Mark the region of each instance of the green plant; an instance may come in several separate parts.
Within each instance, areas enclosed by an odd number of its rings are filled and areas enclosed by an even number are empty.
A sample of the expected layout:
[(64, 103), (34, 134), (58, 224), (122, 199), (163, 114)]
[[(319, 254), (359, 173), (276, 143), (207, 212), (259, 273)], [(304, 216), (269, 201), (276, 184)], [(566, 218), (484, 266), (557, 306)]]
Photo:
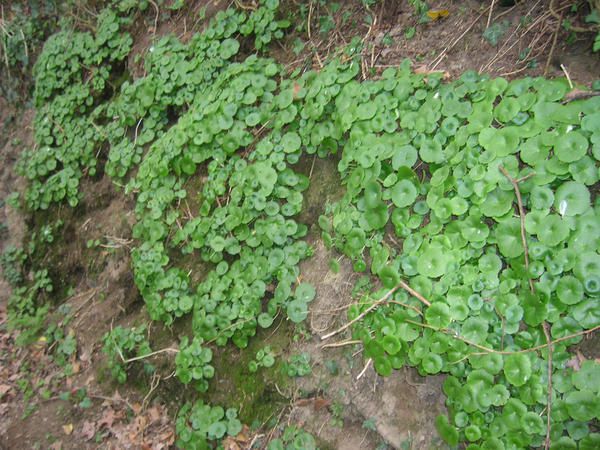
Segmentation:
[(10, 102), (22, 101), (27, 99), (31, 85), (31, 68), (39, 48), (48, 35), (55, 29), (60, 16), (61, 2), (52, 0), (45, 2), (12, 2), (2, 10), (2, 26), (0, 34), (0, 59), (4, 63), (0, 67), (0, 74), (4, 81), (0, 87), (0, 93)]
[[(107, 174), (136, 196), (133, 265), (135, 281), (152, 319), (170, 324), (191, 313), (194, 338), (221, 347), (230, 342), (244, 349), (259, 327), (268, 329), (282, 310), (293, 323), (304, 320), (316, 290), (300, 280), (299, 262), (312, 254), (304, 240), (309, 228), (297, 221), (310, 180), (294, 166), (306, 155), (336, 156), (345, 194), (319, 218), (324, 243), (350, 258), (355, 270), (378, 281), (374, 290), (367, 279), (355, 291), (361, 295), (348, 311), (354, 339), (360, 340), (376, 371), (383, 377), (408, 364), (424, 375), (445, 373), (448, 414), (435, 421), (441, 436), (452, 446), (468, 442), (483, 448), (522, 448), (542, 446), (549, 420), (551, 440), (556, 446), (593, 448), (598, 435), (581, 433), (579, 423), (597, 420), (597, 387), (587, 381), (596, 371), (587, 367), (581, 380), (567, 364), (571, 347), (600, 325), (598, 265), (598, 203), (594, 187), (598, 182), (600, 103), (598, 97), (562, 103), (569, 88), (567, 81), (530, 78), (509, 81), (468, 72), (446, 85), (439, 74), (414, 74), (408, 62), (383, 72), (381, 78), (359, 82), (361, 43), (359, 36), (319, 72), (297, 70), (290, 76), (260, 52), (290, 24), (276, 19), (278, 2), (271, 0), (252, 12), (224, 10), (186, 44), (170, 36), (156, 42), (145, 60), (146, 77), (118, 83), (119, 67), (128, 50), (127, 17), (104, 11), (94, 34), (64, 31), (48, 42), (38, 67), (36, 149), (28, 153), (20, 168), (31, 182), (25, 201), (34, 210), (64, 199), (77, 204), (81, 178), (95, 173), (97, 151), (108, 142)], [(221, 439), (227, 432), (223, 411), (201, 404), (186, 407), (177, 423), (183, 448)], [(120, 330), (116, 339), (104, 339), (113, 368), (132, 358), (118, 353), (143, 356), (151, 351), (143, 335)], [(310, 374), (310, 355), (301, 353), (282, 366), (291, 377)], [(190, 255), (206, 264), (209, 273), (198, 278), (176, 260), (179, 255)], [(115, 368), (117, 378), (124, 380), (124, 367)], [(76, 64), (63, 64), (61, 55), (68, 55)], [(101, 100), (109, 93), (116, 94), (108, 104)]]
[(330, 408), (331, 416), (331, 425), (338, 428), (343, 428), (344, 422), (344, 415), (345, 409), (344, 404), (338, 401), (336, 401), (331, 404)]
[(287, 362), (283, 365), (283, 369), (289, 377), (300, 377), (308, 375), (313, 371), (310, 364), (310, 355), (307, 353), (300, 353), (302, 354), (292, 355)]
[(275, 356), (272, 351), (270, 346), (265, 346), (265, 347), (257, 351), (255, 359), (249, 362), (248, 368), (251, 373), (255, 373), (261, 367), (269, 368), (273, 366), (275, 362)]
[(0, 266), (2, 269), (3, 276), (13, 288), (19, 285), (23, 282), (23, 264), (26, 259), (26, 254), (21, 248), (17, 248), (13, 246), (7, 246), (0, 256)]
[(212, 351), (208, 348), (202, 347), (203, 339), (195, 337), (190, 343), (188, 338), (184, 337), (181, 342), (179, 351), (175, 358), (176, 368), (176, 375), (182, 383), (187, 384), (193, 381), (196, 389), (201, 392), (205, 392), (208, 388), (208, 380), (214, 376), (214, 368), (209, 364), (212, 360)]
[(362, 426), (365, 430), (373, 431), (376, 432), (377, 430), (376, 425), (376, 421), (374, 418), (364, 419)]
[[(563, 105), (559, 102), (569, 89), (563, 80), (526, 79), (511, 82), (465, 73), (458, 82), (445, 86), (428, 77), (426, 81), (403, 70), (384, 73), (378, 92), (383, 106), (387, 97), (391, 108), (399, 108), (399, 123), (379, 124), (376, 114), (385, 117), (386, 105), (374, 112), (368, 103), (359, 104), (348, 124), (371, 120), (369, 132), (348, 125), (350, 137), (338, 166), (348, 189), (343, 199), (330, 207), (320, 221), (324, 241), (349, 256), (362, 271), (366, 269), (378, 277), (384, 288), (361, 298), (348, 312), (349, 321), (373, 310), (354, 325), (353, 338), (363, 340), (365, 357), (372, 358), (376, 371), (384, 376), (408, 363), (424, 374), (450, 373), (444, 388), (451, 416), (437, 419), (439, 434), (451, 445), (466, 441), (488, 446), (500, 441), (515, 446), (538, 446), (546, 434), (544, 414), (548, 396), (548, 376), (558, 383), (569, 355), (567, 348), (600, 324), (595, 304), (597, 283), (590, 271), (598, 265), (597, 241), (600, 231), (591, 221), (597, 221), (597, 209), (588, 188), (598, 181), (596, 152), (598, 99)], [(553, 383), (553, 422), (557, 428), (570, 420), (591, 420), (597, 402), (587, 387), (559, 388)], [(515, 182), (521, 196), (529, 260), (525, 261)], [(402, 252), (384, 243), (388, 221), (393, 228), (394, 238), (402, 241)], [(548, 374), (545, 328), (553, 342), (552, 358), (554, 365)], [(359, 86), (347, 91), (357, 98), (370, 98)], [(430, 173), (415, 171), (418, 160), (428, 164)], [(399, 291), (401, 278), (413, 291)], [(589, 394), (588, 404), (576, 403)], [(396, 303), (385, 304), (386, 293)], [(553, 440), (563, 439), (560, 432), (552, 435)], [(558, 177), (556, 165), (563, 167)]]
[(295, 426), (287, 426), (284, 430), (282, 436), (271, 441), (267, 446), (267, 450), (318, 450), (315, 439), (311, 434), (299, 427)]
[[(122, 384), (126, 381), (127, 377), (126, 368), (130, 358), (144, 357), (152, 352), (148, 339), (146, 337), (146, 326), (142, 326), (129, 328), (125, 328), (118, 326), (105, 334), (103, 338), (103, 351), (107, 357), (107, 364), (113, 378)], [(150, 372), (154, 371), (154, 367), (147, 362), (144, 362), (144, 368), (146, 372)]]
[(509, 28), (510, 24), (507, 20), (500, 22), (496, 22), (489, 26), (483, 33), (483, 37), (493, 46), (497, 46), (499, 41)]
[[(596, 52), (600, 51), (600, 13), (597, 5), (594, 9), (594, 6), (590, 6), (592, 7), (591, 13), (587, 15), (584, 20), (587, 23), (595, 25), (599, 30), (596, 34), (592, 47), (592, 52)], [(591, 5), (591, 1), (590, 4)]]
[(16, 340), (18, 345), (25, 345), (32, 342), (36, 338), (43, 327), (46, 314), (50, 306), (44, 302), (45, 298), (44, 296), (53, 291), (53, 286), (46, 269), (34, 272), (32, 281), (14, 288), (11, 296), (8, 301), (8, 322), (9, 328), (19, 330), (19, 334)]
[(91, 248), (95, 248), (99, 247), (101, 243), (100, 239), (90, 239), (86, 241), (86, 248), (90, 249)]
[(180, 448), (195, 450), (210, 448), (211, 443), (218, 443), (226, 436), (237, 436), (242, 429), (242, 425), (237, 416), (237, 410), (232, 408), (225, 410), (219, 406), (212, 406), (204, 404), (200, 399), (193, 404), (189, 402), (184, 405), (180, 410), (176, 420), (176, 431), (178, 438), (176, 445)]

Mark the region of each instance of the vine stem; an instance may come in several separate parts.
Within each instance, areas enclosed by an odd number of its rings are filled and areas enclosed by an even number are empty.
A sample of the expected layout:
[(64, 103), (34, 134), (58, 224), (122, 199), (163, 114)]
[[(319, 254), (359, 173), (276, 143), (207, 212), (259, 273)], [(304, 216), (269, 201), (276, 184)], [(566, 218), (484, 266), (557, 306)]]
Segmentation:
[(583, 330), (579, 332), (558, 338), (549, 342), (548, 343), (525, 349), (513, 351), (498, 350), (478, 344), (474, 342), (462, 337), (447, 329), (438, 328), (430, 325), (410, 320), (406, 320), (406, 322), (423, 328), (427, 328), (444, 333), (467, 344), (477, 348), (483, 351), (483, 353), (471, 353), (464, 358), (471, 356), (489, 353), (494, 353), (504, 355), (508, 355), (534, 352), (566, 340), (592, 333), (599, 329), (600, 329), (600, 325), (599, 325), (587, 330)]
[[(529, 252), (526, 238), (525, 219), (524, 206), (523, 208), (522, 198), (518, 184), (518, 180), (512, 177), (504, 167), (500, 165), (499, 169), (502, 173), (512, 184), (516, 194), (519, 213), (521, 226), (521, 238), (524, 250), (525, 264), (526, 269), (529, 270)], [(529, 272), (528, 275), (530, 288), (532, 292), (534, 291), (533, 282), (529, 276)]]
[(549, 327), (545, 320), (542, 325), (544, 334), (548, 345), (547, 370), (548, 372), (547, 391), (547, 417), (545, 443), (544, 448), (546, 450), (550, 449), (551, 433), (552, 389), (552, 365), (553, 349), (552, 344), (550, 340), (550, 333), (548, 329)]
[(355, 318), (336, 330), (332, 332), (325, 335), (321, 336), (321, 340), (325, 340), (330, 338), (342, 332), (351, 326), (355, 323), (359, 321), (376, 308), (386, 301), (401, 285), (399, 284), (393, 288), (386, 293), (383, 297), (376, 301), (371, 305), (364, 311)]
[[(529, 255), (525, 224), (525, 212), (519, 187), (519, 182), (523, 179), (516, 179), (512, 177), (504, 167), (500, 165), (499, 169), (512, 184), (516, 194), (520, 220), (520, 227), (522, 243), (524, 251), (525, 267), (528, 273), (528, 280), (531, 293), (535, 294), (535, 289), (533, 281), (529, 273)], [(547, 407), (546, 414), (547, 416), (545, 444), (545, 450), (550, 448), (551, 419), (552, 403), (552, 362), (553, 350), (548, 323), (543, 321), (542, 326), (548, 350), (547, 363)]]

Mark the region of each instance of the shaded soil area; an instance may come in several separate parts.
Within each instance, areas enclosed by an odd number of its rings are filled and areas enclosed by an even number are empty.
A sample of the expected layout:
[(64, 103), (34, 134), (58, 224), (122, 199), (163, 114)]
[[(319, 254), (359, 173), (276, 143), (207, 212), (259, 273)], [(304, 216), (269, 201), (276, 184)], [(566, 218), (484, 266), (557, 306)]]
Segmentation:
[[(28, 245), (30, 233), (61, 220), (53, 242), (42, 247), (25, 267), (47, 267), (56, 290), (52, 297), (56, 309), (48, 316), (47, 325), (55, 324), (76, 338), (76, 348), (63, 365), (56, 359), (56, 344), (39, 341), (25, 348), (15, 345), (16, 333), (7, 327), (7, 307), (11, 286), (0, 276), (0, 448), (90, 449), (95, 448), (170, 448), (174, 441), (174, 418), (180, 405), (197, 395), (173, 378), (174, 356), (165, 352), (152, 359), (157, 375), (144, 374), (141, 364), (132, 366), (126, 387), (114, 384), (106, 372), (101, 337), (112, 328), (150, 322), (133, 280), (130, 257), (134, 202), (105, 177), (86, 181), (82, 187), (84, 198), (78, 207), (57, 206), (35, 215), (14, 209), (4, 201), (11, 192), (24, 190), (24, 180), (16, 175), (14, 165), (23, 149), (33, 147), (33, 109), (15, 110), (0, 97), (0, 250)], [(247, 439), (236, 442), (237, 448), (261, 448), (287, 424), (301, 424), (318, 438), (319, 446), (325, 449), (376, 449), (382, 442), (394, 448), (442, 448), (434, 426), (434, 418), (444, 411), (443, 376), (422, 378), (409, 368), (382, 379), (362, 358), (360, 345), (323, 346), (348, 339), (343, 333), (325, 342), (320, 337), (344, 324), (357, 276), (347, 260), (339, 259), (340, 269), (336, 274), (329, 269), (331, 260), (340, 258), (321, 243), (317, 220), (327, 203), (337, 200), (345, 191), (337, 174), (337, 160), (303, 157), (297, 168), (312, 179), (299, 221), (307, 224), (314, 256), (302, 264), (302, 279), (315, 285), (318, 292), (305, 325), (295, 327), (280, 316), (271, 329), (259, 332), (246, 350), (214, 348), (216, 376), (204, 400), (240, 409), (240, 416), (250, 428), (243, 430)], [(448, 16), (421, 25), (409, 2), (383, 1), (366, 10), (359, 1), (344, 2), (335, 14), (331, 6), (290, 0), (283, 7), (301, 25), (280, 44), (273, 45), (272, 55), (291, 70), (307, 66), (318, 67), (355, 36), (362, 47), (364, 77), (375, 76), (409, 57), (418, 71), (442, 70), (452, 79), (469, 69), (510, 77), (533, 75), (568, 76), (573, 82), (588, 85), (600, 76), (600, 58), (589, 54), (592, 35), (583, 33), (572, 36), (560, 26), (556, 15), (567, 10), (549, 11), (549, 1), (517, 2), (514, 7), (493, 6), (479, 1), (435, 1), (435, 9), (448, 10)], [(173, 16), (164, 17), (164, 11), (151, 9), (136, 24), (134, 46), (127, 65), (132, 77), (143, 75), (143, 56), (158, 38), (171, 33), (185, 40), (204, 25), (197, 14), (205, 6), (207, 18), (231, 3), (226, 1), (195, 1)], [(179, 336), (190, 333), (191, 323), (184, 320), (169, 329), (152, 324), (149, 338), (155, 348), (177, 347)], [(286, 360), (302, 352), (310, 355), (312, 376), (293, 379), (284, 374)], [(247, 364), (264, 345), (270, 345), (278, 358), (273, 370), (251, 374)], [(583, 342), (582, 351), (586, 357), (597, 357), (597, 339)], [(500, 24), (496, 43), (482, 37), (487, 25)], [(185, 264), (201, 275), (206, 271), (191, 259)]]

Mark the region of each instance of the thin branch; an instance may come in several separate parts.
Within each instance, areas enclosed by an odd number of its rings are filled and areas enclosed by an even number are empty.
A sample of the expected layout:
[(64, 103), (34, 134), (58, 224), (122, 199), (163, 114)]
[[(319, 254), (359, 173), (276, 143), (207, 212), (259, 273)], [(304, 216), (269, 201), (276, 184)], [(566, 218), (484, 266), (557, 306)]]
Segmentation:
[(311, 35), (311, 23), (313, 7), (313, 3), (311, 0), (309, 3), (309, 8), (307, 22), (307, 32), (308, 40), (310, 41), (312, 40)]
[(569, 84), (571, 91), (574, 87), (574, 86), (571, 79), (569, 74), (564, 64), (561, 63), (560, 65), (561, 69), (565, 75)]
[(521, 195), (517, 180), (511, 176), (508, 172), (504, 167), (500, 165), (499, 169), (510, 182), (513, 186), (517, 199), (519, 213), (520, 217), (521, 233), (522, 244), (524, 249), (525, 267), (527, 269), (530, 288), (531, 292), (534, 292), (534, 288), (533, 281), (529, 276), (529, 252), (527, 244), (525, 222), (525, 214)]
[(344, 331), (355, 323), (359, 321), (376, 308), (386, 301), (400, 286), (399, 284), (393, 288), (386, 293), (382, 298), (376, 301), (364, 311), (355, 318), (336, 330), (321, 337), (321, 340), (325, 340)]
[(486, 29), (490, 27), (492, 16), (494, 8), (495, 0), (492, 0), (491, 3), (489, 10), (489, 13), (486, 25)]
[(343, 341), (335, 343), (325, 344), (320, 347), (321, 348), (334, 348), (341, 347), (349, 345), (353, 345), (362, 343), (362, 341), (360, 340), (345, 340), (347, 341)]
[(464, 360), (470, 356), (481, 355), (491, 353), (506, 355), (518, 354), (534, 352), (554, 345), (560, 342), (584, 335), (592, 333), (599, 329), (600, 329), (600, 325), (587, 330), (582, 331), (558, 338), (545, 344), (541, 344), (537, 346), (526, 349), (511, 351), (498, 350), (478, 344), (463, 337), (450, 330), (439, 328), (426, 324), (410, 320), (406, 320), (406, 322), (421, 327), (430, 329), (444, 333), (467, 344), (479, 349), (483, 351), (483, 353), (477, 352), (469, 354), (454, 363)]
[(122, 361), (125, 365), (126, 364), (136, 361), (141, 360), (166, 352), (179, 353), (179, 349), (170, 348), (166, 348), (164, 349), (158, 350), (144, 355), (131, 358)]
[(544, 448), (547, 450), (550, 448), (551, 434), (551, 422), (552, 400), (552, 374), (553, 370), (552, 365), (552, 361), (553, 351), (548, 324), (544, 320), (543, 324), (543, 330), (548, 346), (547, 369), (547, 374), (548, 378), (547, 383), (547, 408), (546, 412), (547, 416), (547, 421), (546, 425), (547, 427), (545, 440), (545, 444)]
[(371, 364), (373, 360), (371, 359), (373, 358), (369, 358), (366, 363), (364, 367), (361, 371), (356, 378), (356, 380), (358, 380), (363, 377), (366, 372), (368, 368)]
[(422, 295), (418, 292), (411, 288), (408, 284), (401, 280), (400, 280), (398, 285), (427, 306), (431, 306), (431, 302), (430, 302)]
[[(560, 29), (562, 25), (564, 13), (564, 9), (560, 14), (557, 25), (555, 30), (551, 48), (550, 49), (543, 74), (544, 77), (547, 76), (556, 45)], [(554, 0), (550, 2), (549, 8), (552, 13)]]

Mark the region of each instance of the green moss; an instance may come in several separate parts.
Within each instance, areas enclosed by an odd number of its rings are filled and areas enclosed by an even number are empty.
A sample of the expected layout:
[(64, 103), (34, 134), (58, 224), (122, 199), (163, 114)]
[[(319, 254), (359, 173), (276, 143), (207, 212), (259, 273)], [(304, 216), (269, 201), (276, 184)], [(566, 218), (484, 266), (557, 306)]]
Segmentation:
[[(255, 421), (262, 424), (275, 414), (290, 401), (277, 391), (285, 392), (291, 381), (281, 370), (281, 365), (291, 341), (293, 330), (287, 321), (283, 321), (278, 327), (274, 325), (275, 333), (272, 329), (258, 331), (257, 335), (252, 338), (249, 345), (246, 349), (239, 349), (232, 346), (216, 349), (213, 360), (216, 376), (211, 382), (209, 389), (205, 396), (208, 403), (238, 408), (241, 422), (251, 425)], [(256, 352), (266, 345), (270, 345), (276, 355), (276, 364), (270, 368), (262, 368), (252, 374), (248, 368), (248, 363), (255, 358)]]

